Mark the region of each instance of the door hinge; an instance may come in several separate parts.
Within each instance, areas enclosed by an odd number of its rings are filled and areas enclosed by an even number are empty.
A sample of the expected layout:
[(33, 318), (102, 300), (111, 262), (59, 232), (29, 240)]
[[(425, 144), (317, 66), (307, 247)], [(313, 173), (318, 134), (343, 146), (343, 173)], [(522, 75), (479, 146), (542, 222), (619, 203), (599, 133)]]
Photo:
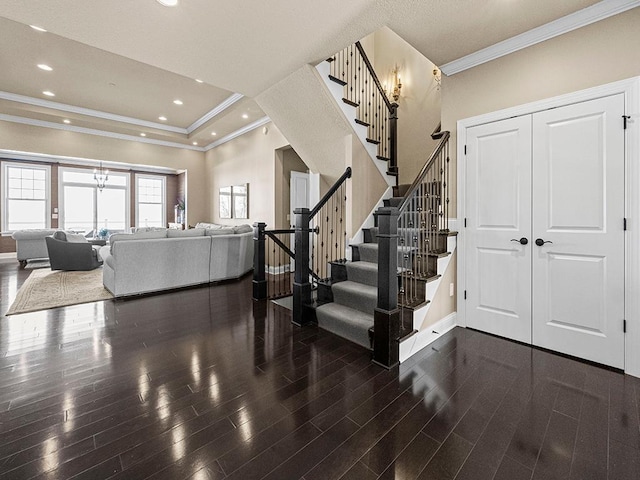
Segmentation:
[(467, 219), (465, 216), (464, 221), (464, 226), (466, 229), (467, 225)]
[[(466, 156), (467, 152), (467, 145), (465, 145), (464, 148), (464, 153)], [(625, 120), (625, 124), (626, 126), (626, 122)]]
[(623, 333), (626, 333), (626, 319), (624, 319), (623, 322)]
[(468, 291), (464, 290), (464, 298), (466, 301), (467, 297), (467, 292)]
[[(627, 128), (628, 120), (630, 120), (631, 117), (628, 115), (624, 115), (622, 116), (623, 120), (623, 127), (626, 131)], [(466, 154), (466, 150), (465, 148), (465, 152)]]
[(623, 220), (623, 228), (626, 232), (627, 228), (627, 220), (625, 217)]

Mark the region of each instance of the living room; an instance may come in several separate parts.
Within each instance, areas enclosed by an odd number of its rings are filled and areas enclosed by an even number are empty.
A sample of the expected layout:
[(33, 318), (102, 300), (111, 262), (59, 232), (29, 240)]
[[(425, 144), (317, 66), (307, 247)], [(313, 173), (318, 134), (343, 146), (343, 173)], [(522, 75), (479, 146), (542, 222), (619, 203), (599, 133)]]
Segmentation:
[[(640, 460), (638, 407), (639, 337), (633, 299), (628, 304), (626, 375), (464, 328), (463, 321), (424, 351), (388, 371), (371, 365), (368, 351), (313, 326), (291, 327), (291, 313), (282, 307), (251, 301), (251, 277), (244, 276), (238, 281), (2, 317), (0, 379), (1, 475), (17, 478), (527, 478), (547, 472), (574, 478), (635, 478)], [(385, 25), (441, 66), (481, 49), (602, 2), (548, 2), (547, 8), (492, 4), (496, 16), (489, 19), (478, 5), (428, 7), (411, 2), (295, 3), (243, 6), (180, 2), (176, 10), (150, 1), (143, 6), (119, 1), (109, 7), (92, 1), (63, 16), (57, 11), (65, 2), (15, 2), (0, 7), (0, 22), (16, 30), (1, 47), (21, 51), (19, 36), (50, 35), (95, 51), (89, 55), (121, 57), (175, 79), (190, 92), (205, 87), (224, 91), (217, 97), (166, 92), (145, 117), (115, 110), (130, 122), (95, 117), (96, 97), (74, 113), (73, 91), (45, 84), (62, 67), (40, 54), (23, 62), (31, 77), (45, 79), (30, 96), (16, 87), (14, 96), (3, 96), (0, 117), (0, 156), (5, 163), (49, 167), (50, 188), (46, 227), (64, 228), (64, 173), (83, 169), (92, 183), (94, 169), (108, 169), (114, 190), (119, 172), (126, 178), (124, 228), (145, 226), (137, 206), (137, 178), (164, 178), (163, 224), (175, 223), (175, 204), (185, 199), (185, 228), (203, 222), (236, 226), (261, 221), (279, 228), (291, 225), (288, 201), (284, 201), (283, 158), (291, 148), (309, 170), (323, 174), (319, 190), (325, 191), (349, 162), (366, 173), (370, 167), (356, 164), (358, 142), (335, 141), (329, 148), (316, 141), (335, 117), (321, 117), (313, 102), (301, 103), (299, 79), (316, 75), (309, 68)], [(640, 9), (615, 1), (616, 13), (525, 47), (437, 78), (443, 130), (450, 130), (453, 168), (464, 155), (457, 123), (472, 117), (640, 76), (636, 49)], [(0, 236), (0, 308), (4, 314), (33, 270), (19, 269), (11, 237)], [(360, 202), (349, 234), (356, 232), (386, 187), (367, 173), (351, 180), (349, 194)], [(248, 184), (248, 218), (224, 218), (220, 213), (220, 188)], [(425, 99), (413, 97), (415, 83), (437, 82), (431, 69), (420, 73), (401, 71), (400, 113)], [(637, 156), (637, 111), (629, 96), (629, 151)], [(634, 200), (629, 212), (629, 244), (633, 244), (638, 210)], [(404, 171), (417, 170), (428, 153), (423, 145)], [(200, 109), (175, 123), (171, 112), (195, 105)], [(127, 81), (99, 77), (105, 89), (119, 90)], [(85, 231), (109, 229), (96, 213)], [(426, 121), (412, 125), (428, 137), (435, 125)], [(461, 295), (439, 314), (446, 316), (460, 309)], [(630, 263), (627, 291), (634, 290), (637, 268)], [(399, 55), (385, 63), (385, 70), (406, 60)], [(459, 270), (452, 280), (455, 290), (464, 287)], [(20, 95), (55, 103), (28, 104)], [(457, 193), (453, 194), (452, 216), (459, 214)], [(435, 47), (445, 39), (453, 53)], [(29, 25), (47, 28), (50, 32), (36, 32)], [(252, 105), (236, 100), (239, 91)], [(130, 109), (135, 101), (119, 100)], [(464, 186), (454, 180), (454, 193)]]

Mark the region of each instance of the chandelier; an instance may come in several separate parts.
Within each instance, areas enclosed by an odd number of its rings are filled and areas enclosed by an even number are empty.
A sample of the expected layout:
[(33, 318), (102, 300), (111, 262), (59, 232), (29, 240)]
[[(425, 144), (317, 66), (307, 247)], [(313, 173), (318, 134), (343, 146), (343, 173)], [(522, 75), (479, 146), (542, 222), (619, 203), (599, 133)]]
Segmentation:
[(100, 192), (102, 192), (103, 188), (104, 188), (107, 181), (108, 180), (109, 170), (104, 170), (101, 161), (98, 169), (94, 169), (93, 173), (94, 175), (94, 179)]

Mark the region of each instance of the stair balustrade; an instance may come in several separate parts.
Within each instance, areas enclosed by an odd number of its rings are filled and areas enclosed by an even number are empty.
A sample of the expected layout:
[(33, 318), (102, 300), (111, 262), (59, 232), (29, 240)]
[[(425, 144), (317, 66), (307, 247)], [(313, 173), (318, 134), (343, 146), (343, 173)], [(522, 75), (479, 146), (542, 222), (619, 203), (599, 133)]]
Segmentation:
[(356, 122), (368, 128), (367, 141), (377, 145), (377, 158), (388, 162), (388, 173), (397, 175), (397, 114), (398, 104), (389, 100), (360, 42), (356, 42), (330, 58), (330, 79), (344, 86), (345, 97), (343, 101), (358, 108)]
[(390, 369), (398, 363), (399, 341), (402, 336), (412, 331), (412, 309), (425, 302), (425, 283), (437, 275), (437, 259), (446, 252), (448, 234), (450, 169), (449, 146), (450, 132), (444, 131), (439, 143), (398, 205), (379, 208), (376, 213), (378, 220), (378, 302), (374, 317), (374, 361)]
[(293, 323), (300, 325), (307, 324), (315, 319), (313, 307), (312, 290), (315, 284), (320, 281), (327, 281), (329, 277), (328, 265), (332, 262), (344, 262), (346, 247), (346, 180), (351, 177), (352, 172), (349, 166), (343, 174), (327, 192), (313, 209), (301, 208), (294, 210), (295, 220), (295, 269), (293, 287)]
[(293, 291), (293, 276), (291, 267), (294, 255), (290, 248), (291, 236), (296, 231), (292, 229), (266, 230), (266, 223), (254, 223), (254, 262), (253, 285), (253, 300), (270, 299), (275, 299), (291, 295)]

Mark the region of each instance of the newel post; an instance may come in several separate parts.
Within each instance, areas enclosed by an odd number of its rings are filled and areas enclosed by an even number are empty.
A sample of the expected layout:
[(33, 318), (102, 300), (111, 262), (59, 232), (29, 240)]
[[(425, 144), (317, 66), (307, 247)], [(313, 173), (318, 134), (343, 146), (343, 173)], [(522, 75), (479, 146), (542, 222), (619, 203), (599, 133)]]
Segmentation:
[(265, 249), (265, 235), (266, 223), (261, 222), (257, 222), (253, 224), (254, 230), (253, 240), (254, 242), (254, 253), (253, 290), (253, 300), (261, 300), (267, 298), (267, 281), (265, 271), (266, 258)]
[(397, 226), (399, 213), (397, 207), (382, 207), (377, 210), (378, 228), (378, 291), (377, 306), (374, 313), (374, 343), (373, 362), (390, 369), (399, 363), (400, 311), (398, 307), (398, 281), (397, 277), (398, 247), (398, 231)]
[(312, 287), (309, 278), (310, 242), (309, 238), (310, 210), (307, 208), (298, 208), (294, 210), (295, 220), (295, 268), (293, 288), (293, 311), (292, 322), (300, 326), (309, 323), (311, 319), (308, 313), (309, 308), (312, 303)]
[[(392, 173), (398, 173), (397, 141), (397, 123), (398, 117), (397, 113), (399, 105), (396, 102), (391, 104), (389, 119), (389, 124), (390, 132), (389, 130), (390, 140), (390, 154), (389, 171)], [(396, 186), (398, 181), (396, 176)]]

